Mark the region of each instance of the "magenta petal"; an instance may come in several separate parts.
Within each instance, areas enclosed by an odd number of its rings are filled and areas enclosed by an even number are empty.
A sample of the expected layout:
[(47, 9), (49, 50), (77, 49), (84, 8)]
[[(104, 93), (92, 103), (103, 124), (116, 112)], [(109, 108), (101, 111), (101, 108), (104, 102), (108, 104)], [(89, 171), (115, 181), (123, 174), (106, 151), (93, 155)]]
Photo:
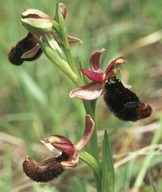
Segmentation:
[(125, 57), (121, 56), (111, 62), (108, 66), (105, 71), (106, 75), (108, 73), (113, 69), (114, 65), (120, 64), (118, 65), (124, 64), (124, 58)]
[(101, 72), (100, 65), (100, 58), (101, 54), (107, 49), (100, 49), (102, 50), (98, 50), (92, 53), (92, 55), (90, 57), (90, 62), (89, 60), (90, 63), (90, 67), (92, 71), (97, 72)]
[(69, 43), (71, 47), (72, 46), (78, 43), (82, 43), (84, 42), (80, 39), (76, 37), (69, 35), (67, 36), (68, 40)]
[(90, 71), (86, 69), (81, 68), (80, 71), (88, 78), (93, 81), (101, 82), (102, 83), (104, 79), (103, 74), (104, 76), (103, 72), (96, 72)]
[(93, 82), (88, 84), (87, 84), (81, 87), (79, 87), (71, 91), (69, 95), (70, 98), (78, 98), (86, 100), (92, 100), (96, 99), (102, 95), (103, 93), (103, 84), (95, 82)]
[(93, 120), (90, 115), (86, 115), (85, 120), (85, 127), (83, 135), (81, 139), (75, 146), (76, 149), (79, 150), (80, 150), (88, 143), (92, 136), (94, 130), (95, 124)]
[(49, 142), (52, 145), (59, 150), (68, 154), (71, 155), (75, 152), (75, 149), (71, 141), (65, 137), (60, 135), (52, 135), (47, 138)]

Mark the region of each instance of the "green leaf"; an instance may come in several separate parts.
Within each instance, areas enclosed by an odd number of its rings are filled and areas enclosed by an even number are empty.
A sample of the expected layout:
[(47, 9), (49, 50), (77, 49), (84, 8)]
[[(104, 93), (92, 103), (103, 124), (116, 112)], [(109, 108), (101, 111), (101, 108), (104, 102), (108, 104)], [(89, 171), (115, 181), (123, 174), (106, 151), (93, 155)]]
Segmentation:
[(23, 70), (19, 70), (19, 71), (18, 75), (21, 81), (29, 91), (32, 96), (42, 105), (46, 106), (48, 105), (48, 101), (46, 97), (46, 96), (41, 88), (30, 76), (27, 72)]
[(112, 154), (109, 143), (107, 131), (105, 131), (103, 144), (102, 155), (102, 187), (101, 192), (114, 192), (114, 183), (115, 179), (114, 168)]
[(101, 183), (102, 169), (99, 162), (90, 154), (85, 151), (84, 152), (83, 150), (79, 152), (80, 156), (80, 159), (83, 161), (92, 168), (94, 173), (96, 186), (97, 190), (97, 192), (100, 192), (101, 190)]
[(129, 182), (127, 181), (131, 181), (130, 180), (133, 175), (134, 167), (136, 166), (140, 167), (139, 166), (138, 164), (135, 164), (135, 159), (133, 159), (128, 162), (118, 170), (117, 171), (115, 175), (115, 181), (116, 185), (113, 187), (115, 187), (114, 191), (116, 192), (120, 192), (122, 191), (126, 192), (130, 190), (128, 190), (129, 186)]
[(102, 172), (101, 167), (98, 161), (91, 155), (85, 151), (84, 152), (83, 150), (79, 152), (80, 156), (80, 159), (90, 166), (96, 174), (98, 178), (99, 182), (101, 182), (101, 174)]

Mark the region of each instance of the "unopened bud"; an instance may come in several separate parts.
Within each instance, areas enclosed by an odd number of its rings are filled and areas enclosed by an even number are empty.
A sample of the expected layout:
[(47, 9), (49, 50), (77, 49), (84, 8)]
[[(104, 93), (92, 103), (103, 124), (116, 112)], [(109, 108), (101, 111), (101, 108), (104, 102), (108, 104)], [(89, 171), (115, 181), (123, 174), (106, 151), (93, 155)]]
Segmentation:
[(60, 10), (62, 13), (64, 20), (66, 17), (67, 13), (67, 9), (65, 5), (66, 4), (60, 3), (58, 5), (60, 9)]

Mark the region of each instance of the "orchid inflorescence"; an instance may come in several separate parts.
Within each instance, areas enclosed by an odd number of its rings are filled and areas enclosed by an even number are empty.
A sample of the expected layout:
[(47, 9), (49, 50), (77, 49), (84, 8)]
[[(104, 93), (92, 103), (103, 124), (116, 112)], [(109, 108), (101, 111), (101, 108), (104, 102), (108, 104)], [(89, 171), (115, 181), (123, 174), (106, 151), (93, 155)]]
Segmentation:
[[(56, 40), (55, 46), (58, 46), (53, 48), (61, 50), (59, 48), (63, 43), (58, 33), (59, 29), (57, 26), (57, 23), (54, 18), (54, 20), (49, 16), (43, 12), (39, 10), (35, 9), (27, 9), (22, 13), (22, 17), (21, 20), (23, 25), (27, 28), (28, 32), (28, 33), (25, 38), (24, 38), (17, 43), (16, 46), (12, 47), (8, 55), (8, 58), (11, 63), (15, 65), (20, 65), (25, 61), (32, 61), (38, 58), (42, 53), (42, 51), (40, 46), (37, 41), (38, 38), (41, 42), (45, 42), (48, 37), (51, 40), (47, 42), (52, 46), (52, 39)], [(82, 42), (79, 38), (69, 35), (68, 34), (67, 38), (71, 46)], [(60, 3), (59, 7), (62, 13), (64, 19), (66, 18), (66, 14), (67, 12), (66, 8), (64, 4)], [(53, 21), (54, 23), (55, 21), (54, 26), (53, 25)]]
[[(152, 112), (152, 108), (146, 103), (142, 103), (136, 94), (122, 83), (118, 76), (125, 61), (123, 55), (110, 62), (104, 71), (101, 68), (100, 59), (105, 49), (97, 50), (92, 53), (89, 60), (89, 69), (81, 68), (73, 63), (73, 61), (69, 47), (78, 43), (82, 42), (80, 39), (66, 34), (66, 29), (64, 23), (66, 17), (67, 11), (65, 4), (59, 3), (56, 9), (56, 14), (54, 19), (41, 11), (34, 9), (25, 10), (22, 14), (22, 18), (21, 20), (23, 25), (28, 31), (27, 36), (18, 42), (16, 46), (12, 47), (8, 55), (8, 58), (11, 63), (15, 65), (20, 65), (25, 61), (32, 61), (38, 58), (43, 53), (60, 69), (78, 86), (69, 93), (69, 98), (78, 98), (82, 100), (87, 114), (85, 118), (85, 129), (82, 138), (75, 146), (70, 140), (63, 136), (54, 134), (40, 141), (53, 153), (54, 157), (47, 159), (40, 163), (37, 162), (28, 155), (23, 163), (23, 169), (27, 176), (28, 176), (33, 180), (39, 182), (47, 182), (59, 176), (65, 170), (73, 168), (79, 165), (80, 151), (91, 139), (94, 145), (91, 145), (91, 150), (95, 151), (97, 147), (97, 141), (93, 141), (98, 138), (91, 135), (98, 133), (95, 131), (93, 132), (95, 123), (92, 117), (94, 117), (94, 109), (91, 104), (92, 104), (91, 100), (96, 100), (100, 97), (103, 96), (106, 105), (115, 116), (124, 121), (136, 121), (150, 116)], [(91, 82), (85, 84), (80, 74), (81, 70), (82, 75), (88, 78)], [(89, 105), (83, 101), (88, 99)], [(99, 158), (92, 154), (93, 158)], [(87, 113), (88, 110), (91, 114), (91, 116)], [(100, 179), (102, 177), (98, 174)]]

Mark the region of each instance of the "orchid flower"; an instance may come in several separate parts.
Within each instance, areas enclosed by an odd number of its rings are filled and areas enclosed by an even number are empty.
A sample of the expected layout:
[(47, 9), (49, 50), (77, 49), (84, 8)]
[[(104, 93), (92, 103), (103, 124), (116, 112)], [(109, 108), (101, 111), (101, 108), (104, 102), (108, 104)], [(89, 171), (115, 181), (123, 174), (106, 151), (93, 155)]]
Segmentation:
[(105, 49), (94, 51), (90, 57), (90, 70), (89, 70), (82, 68), (80, 70), (83, 74), (84, 75), (92, 81), (92, 82), (89, 83), (83, 86), (77, 88), (71, 91), (69, 95), (71, 99), (72, 98), (78, 98), (86, 100), (92, 100), (96, 99), (101, 96), (104, 92), (104, 86), (107, 80), (116, 76), (117, 74), (121, 69), (121, 65), (124, 64), (124, 57), (119, 57), (111, 62), (108, 66), (105, 71), (102, 71), (101, 67), (100, 69), (100, 58)]
[(78, 98), (88, 100), (92, 100), (96, 99), (102, 95), (107, 106), (112, 113), (117, 117), (122, 120), (127, 121), (136, 121), (140, 119), (146, 118), (150, 116), (152, 112), (152, 110), (151, 106), (146, 103), (141, 102), (137, 95), (132, 91), (123, 85), (121, 81), (120, 80), (116, 78), (117, 73), (121, 71), (121, 65), (124, 64), (124, 57), (119, 57), (111, 62), (107, 67), (105, 71), (102, 71), (100, 67), (100, 57), (105, 50), (106, 49), (102, 49), (102, 50), (95, 51), (90, 57), (90, 68), (91, 70), (84, 69), (80, 69), (82, 73), (92, 81), (92, 82), (89, 83), (83, 86), (77, 88), (71, 91), (69, 95), (72, 98)]
[[(59, 24), (49, 16), (45, 13), (39, 10), (35, 9), (27, 9), (22, 13), (22, 17), (21, 20), (24, 27), (29, 31), (26, 37), (19, 41), (16, 45), (16, 46), (12, 47), (8, 55), (8, 58), (11, 63), (15, 65), (20, 65), (25, 61), (32, 61), (38, 58), (42, 53), (42, 51), (36, 39), (38, 39), (43, 42), (47, 40), (45, 39), (50, 36), (50, 40), (52, 37), (57, 43), (60, 47), (62, 43), (60, 38), (59, 37), (58, 32), (59, 34)], [(70, 46), (82, 42), (80, 39), (69, 35), (70, 36), (67, 36)], [(66, 18), (67, 10), (65, 5), (61, 3), (59, 3), (59, 8), (62, 14), (64, 19)], [(56, 27), (52, 26), (54, 25), (58, 27)]]
[(39, 182), (47, 182), (53, 179), (58, 177), (63, 171), (68, 169), (75, 168), (79, 163), (79, 151), (87, 144), (91, 137), (94, 129), (94, 122), (92, 118), (88, 115), (85, 118), (85, 129), (82, 137), (80, 141), (75, 145), (68, 139), (66, 137), (59, 135), (52, 135), (47, 138), (42, 139), (41, 141), (51, 152), (55, 156), (51, 158), (44, 161), (40, 163), (38, 163), (33, 159), (31, 159), (28, 155), (26, 158), (23, 164), (23, 169), (27, 176), (31, 178), (33, 180)]

